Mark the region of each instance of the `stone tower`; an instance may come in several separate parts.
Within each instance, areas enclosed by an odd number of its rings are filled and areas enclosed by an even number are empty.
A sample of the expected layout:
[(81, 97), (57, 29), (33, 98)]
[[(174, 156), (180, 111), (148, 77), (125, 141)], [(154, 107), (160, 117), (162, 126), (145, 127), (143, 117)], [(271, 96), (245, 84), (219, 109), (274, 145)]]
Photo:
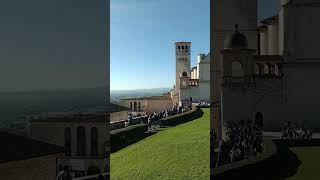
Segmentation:
[(221, 95), (220, 81), (221, 69), (221, 60), (220, 51), (224, 48), (224, 44), (227, 37), (233, 33), (233, 28), (234, 24), (241, 24), (241, 32), (247, 37), (249, 46), (248, 48), (255, 50), (257, 49), (257, 0), (211, 0), (211, 25), (210, 29), (211, 35), (211, 48), (210, 52), (211, 65), (210, 69), (211, 89), (210, 87), (211, 95), (211, 129), (215, 129), (219, 138), (221, 137), (221, 109), (220, 105)]
[(187, 75), (186, 77), (190, 77), (190, 54), (191, 42), (176, 42), (175, 45), (176, 64), (176, 81), (175, 92), (177, 93), (179, 92), (180, 84), (180, 77)]

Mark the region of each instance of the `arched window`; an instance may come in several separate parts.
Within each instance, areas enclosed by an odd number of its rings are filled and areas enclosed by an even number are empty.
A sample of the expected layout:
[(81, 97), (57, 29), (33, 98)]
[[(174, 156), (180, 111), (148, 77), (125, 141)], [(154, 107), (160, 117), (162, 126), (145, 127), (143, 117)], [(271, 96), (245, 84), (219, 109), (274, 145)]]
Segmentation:
[(134, 103), (130, 102), (130, 106), (131, 112), (133, 109), (133, 104)]
[(141, 102), (138, 102), (138, 111), (141, 111)]
[(71, 154), (71, 129), (72, 128), (68, 127), (64, 129), (64, 135), (65, 143), (64, 141), (65, 146), (65, 150), (66, 156), (70, 156)]
[(91, 155), (94, 156), (98, 155), (98, 129), (96, 127), (92, 127), (91, 130)]
[(80, 156), (85, 156), (86, 154), (86, 136), (85, 127), (81, 126), (77, 128), (77, 155)]
[(244, 74), (241, 63), (237, 61), (233, 61), (235, 62), (232, 62), (232, 77), (243, 77), (244, 75)]
[(137, 111), (137, 102), (134, 102), (134, 111)]

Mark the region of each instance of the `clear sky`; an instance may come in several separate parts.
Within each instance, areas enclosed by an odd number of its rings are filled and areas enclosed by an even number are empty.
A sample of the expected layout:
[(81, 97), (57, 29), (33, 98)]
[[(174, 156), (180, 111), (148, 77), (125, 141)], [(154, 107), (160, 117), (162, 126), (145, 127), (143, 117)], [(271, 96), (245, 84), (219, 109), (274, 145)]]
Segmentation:
[(106, 51), (107, 18), (106, 14), (107, 8), (106, 0), (0, 0), (0, 20), (1, 24), (0, 33), (0, 91), (28, 91), (50, 89), (89, 88), (99, 86), (104, 86), (107, 78), (106, 57), (105, 55)]
[[(112, 90), (127, 89), (140, 89), (151, 88), (172, 87), (175, 82), (175, 67), (174, 42), (179, 41), (188, 41), (192, 42), (191, 49), (191, 61), (192, 67), (196, 62), (196, 56), (200, 53), (208, 54), (210, 47), (210, 0), (115, 0), (111, 0), (111, 44), (110, 85)], [(259, 0), (259, 19), (275, 14), (278, 9), (279, 0)]]
[(192, 65), (194, 65), (196, 60), (197, 53), (208, 53), (210, 48), (210, 24), (209, 17), (210, 11), (209, 0), (115, 0), (111, 0), (111, 47), (110, 51), (111, 55), (110, 74), (111, 81), (110, 82), (111, 89), (140, 89), (151, 88), (170, 87), (174, 85), (175, 69), (174, 42), (179, 41), (188, 41), (192, 42), (191, 48), (192, 60)]

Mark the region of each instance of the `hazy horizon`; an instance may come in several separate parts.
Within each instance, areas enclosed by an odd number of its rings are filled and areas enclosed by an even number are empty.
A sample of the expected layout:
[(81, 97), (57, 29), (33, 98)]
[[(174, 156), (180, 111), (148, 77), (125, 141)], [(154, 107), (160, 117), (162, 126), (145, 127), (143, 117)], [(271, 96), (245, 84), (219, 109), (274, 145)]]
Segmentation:
[(47, 90), (78, 88), (87, 88), (99, 86), (107, 86), (108, 68), (106, 55), (107, 27), (107, 2), (104, 0), (91, 1), (85, 0), (36, 0), (22, 1), (2, 0), (0, 3), (0, 19), (2, 23), (0, 31), (0, 80), (1, 84), (0, 88), (0, 92), (28, 91)]

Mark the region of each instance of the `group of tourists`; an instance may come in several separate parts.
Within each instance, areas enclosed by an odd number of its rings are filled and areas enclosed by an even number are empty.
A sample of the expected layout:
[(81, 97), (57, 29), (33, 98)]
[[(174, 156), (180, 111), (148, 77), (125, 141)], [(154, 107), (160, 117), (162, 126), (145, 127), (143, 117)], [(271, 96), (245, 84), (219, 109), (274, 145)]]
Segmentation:
[(312, 137), (312, 133), (311, 129), (303, 128), (297, 128), (295, 124), (290, 122), (291, 121), (285, 121), (284, 126), (282, 130), (282, 139), (311, 139)]
[(173, 108), (165, 110), (164, 110), (160, 112), (148, 113), (146, 116), (147, 122), (150, 128), (153, 125), (158, 125), (159, 127), (161, 119), (164, 119), (169, 117), (172, 116), (186, 112), (191, 110), (192, 108), (192, 102), (188, 101), (182, 101), (181, 105), (180, 107), (177, 103)]
[[(148, 113), (144, 116), (138, 115), (139, 116), (134, 116), (130, 114), (129, 113), (128, 118), (126, 122), (125, 123), (125, 127), (130, 126), (136, 124), (147, 124), (150, 126), (148, 127), (155, 126), (160, 126), (160, 122), (162, 118), (163, 119), (179, 114), (189, 111), (192, 109), (192, 102), (189, 100), (185, 100), (183, 101), (182, 101), (180, 107), (178, 104), (174, 105), (171, 109), (167, 109), (159, 112)], [(141, 118), (136, 118), (139, 117)]]
[(210, 103), (206, 101), (202, 100), (201, 99), (198, 103), (198, 106), (210, 106)]
[(226, 132), (226, 136), (225, 141), (221, 141), (219, 142), (216, 156), (215, 161), (217, 166), (253, 157), (263, 152), (263, 141), (262, 128), (261, 124), (257, 123), (253, 123), (252, 121), (248, 120), (247, 122), (241, 121), (237, 123), (229, 122), (225, 123)]

